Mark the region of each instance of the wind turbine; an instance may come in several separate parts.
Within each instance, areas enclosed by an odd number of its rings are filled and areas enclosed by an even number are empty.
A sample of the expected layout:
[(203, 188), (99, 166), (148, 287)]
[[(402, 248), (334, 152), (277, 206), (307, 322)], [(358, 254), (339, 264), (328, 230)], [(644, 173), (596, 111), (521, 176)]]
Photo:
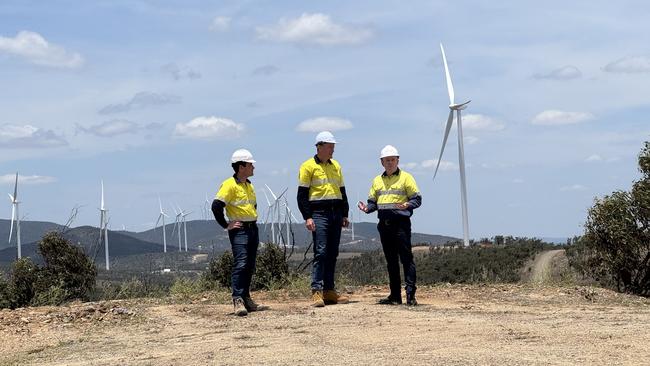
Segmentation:
[(101, 190), (100, 213), (100, 243), (101, 245), (102, 232), (103, 230), (105, 249), (106, 271), (110, 270), (109, 248), (108, 233), (108, 211), (105, 207), (104, 194), (104, 190), (103, 179), (101, 182)]
[(165, 217), (170, 217), (165, 213), (164, 213), (161, 202), (160, 197), (158, 197), (159, 199), (159, 206), (160, 210), (157, 222), (156, 223), (154, 230), (158, 227), (158, 223), (162, 220), (163, 243), (163, 248), (165, 254), (167, 252), (166, 231), (165, 221)]
[(211, 204), (208, 198), (207, 194), (205, 195), (204, 206), (204, 213), (205, 217), (204, 220), (208, 221), (209, 219), (210, 206)]
[(175, 220), (174, 229), (172, 233), (172, 237), (177, 228), (178, 228), (178, 236), (179, 252), (181, 252), (182, 251), (181, 236), (180, 230), (181, 222), (180, 220), (182, 212), (177, 212), (176, 208), (172, 207), (175, 213)]
[(440, 153), (433, 178), (435, 180), (450, 130), (453, 123), (454, 115), (454, 111), (456, 112), (458, 139), (458, 149), (460, 177), (461, 199), (462, 211), (463, 233), (464, 245), (469, 246), (469, 237), (468, 218), (467, 201), (466, 184), (465, 165), (462, 128), (461, 115), (461, 111), (465, 109), (470, 100), (460, 104), (455, 103), (455, 98), (453, 86), (443, 46), (441, 42), (440, 47), (444, 64), (447, 88), (450, 102), (449, 108), (450, 110)]
[(186, 215), (187, 216), (193, 212), (184, 212), (179, 206), (178, 208), (181, 221), (179, 223), (179, 233), (180, 231), (180, 226), (182, 223), (184, 234), (184, 242), (185, 250), (187, 253), (188, 249), (187, 238)]
[(14, 195), (8, 194), (10, 199), (12, 203), (12, 213), (10, 230), (8, 243), (9, 242), (10, 245), (13, 232), (13, 226), (15, 220), (16, 222), (16, 229), (17, 251), (17, 256), (20, 260), (21, 256), (21, 237), (20, 226), (19, 205), (20, 201), (18, 201), (17, 191), (18, 177), (18, 173), (16, 173), (15, 183), (14, 190)]
[(275, 221), (277, 222), (278, 228), (278, 234), (276, 239), (274, 235), (273, 241), (278, 245), (280, 240), (281, 235), (280, 218), (279, 201), (281, 197), (285, 194), (288, 189), (288, 187), (284, 189), (280, 195), (276, 196), (274, 192), (270, 188), (266, 183), (265, 186), (271, 194), (274, 200), (273, 204), (271, 206), (272, 216), (275, 215), (276, 217), (272, 219), (272, 232), (274, 232), (273, 226)]

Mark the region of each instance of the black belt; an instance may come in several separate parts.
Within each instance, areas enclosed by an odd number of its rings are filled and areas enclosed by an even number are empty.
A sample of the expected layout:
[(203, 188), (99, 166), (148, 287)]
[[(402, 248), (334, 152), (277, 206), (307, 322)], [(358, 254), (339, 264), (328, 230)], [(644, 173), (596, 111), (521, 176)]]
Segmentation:
[(240, 221), (242, 228), (249, 228), (256, 227), (256, 221), (250, 221), (248, 222)]
[(397, 225), (410, 221), (409, 217), (403, 216), (405, 217), (394, 217), (386, 219), (380, 219), (379, 223), (386, 226)]

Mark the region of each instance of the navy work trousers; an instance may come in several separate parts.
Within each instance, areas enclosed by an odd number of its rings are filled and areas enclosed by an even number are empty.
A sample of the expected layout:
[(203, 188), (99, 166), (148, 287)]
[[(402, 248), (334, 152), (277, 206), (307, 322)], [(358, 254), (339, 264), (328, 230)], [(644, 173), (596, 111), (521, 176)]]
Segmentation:
[(243, 228), (228, 230), (234, 260), (232, 270), (232, 299), (246, 297), (250, 297), (250, 287), (255, 268), (256, 259), (259, 242), (259, 234), (257, 225), (254, 223), (246, 223)]
[(314, 232), (312, 232), (313, 240), (313, 249), (314, 255), (312, 267), (312, 279), (311, 286), (312, 290), (331, 290), (335, 289), (334, 279), (336, 263), (339, 252), (339, 248), (342, 226), (342, 215), (338, 209), (330, 209), (326, 210), (316, 210), (311, 214), (316, 227)]
[(387, 264), (389, 275), (391, 298), (401, 298), (401, 282), (399, 261), (401, 261), (404, 273), (406, 294), (414, 295), (416, 290), (416, 268), (413, 257), (411, 245), (411, 223), (408, 217), (380, 220), (377, 227), (379, 232), (383, 250)]

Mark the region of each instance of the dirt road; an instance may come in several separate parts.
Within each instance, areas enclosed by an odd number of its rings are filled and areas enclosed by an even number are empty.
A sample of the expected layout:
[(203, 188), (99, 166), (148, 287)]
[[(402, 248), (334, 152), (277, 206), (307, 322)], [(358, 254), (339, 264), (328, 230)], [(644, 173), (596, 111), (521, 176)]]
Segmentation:
[(630, 364), (647, 364), (650, 356), (650, 300), (587, 287), (547, 287), (531, 285), (491, 285), (487, 286), (441, 286), (419, 290), (419, 307), (375, 305), (376, 299), (387, 292), (385, 288), (354, 288), (353, 303), (312, 310), (306, 300), (285, 299), (282, 292), (255, 294), (273, 309), (240, 318), (230, 315), (231, 305), (216, 303), (224, 299), (224, 294), (210, 294), (182, 303), (171, 304), (152, 300), (80, 304), (57, 308), (38, 308), (0, 312), (0, 365), (301, 365), (320, 364), (324, 365), (467, 364), (502, 365)]
[(532, 272), (530, 277), (530, 281), (534, 283), (542, 283), (546, 282), (550, 279), (552, 267), (551, 266), (552, 262), (557, 256), (564, 255), (564, 249), (558, 250), (552, 250), (543, 252), (537, 255), (533, 264), (532, 268)]

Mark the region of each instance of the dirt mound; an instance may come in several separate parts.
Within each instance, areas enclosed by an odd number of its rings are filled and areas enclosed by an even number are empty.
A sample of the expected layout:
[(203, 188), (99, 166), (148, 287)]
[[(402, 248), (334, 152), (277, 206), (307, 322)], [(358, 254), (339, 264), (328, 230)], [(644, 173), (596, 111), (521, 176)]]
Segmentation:
[(482, 285), (470, 286), (445, 285), (418, 289), (419, 307), (377, 305), (376, 301), (387, 293), (387, 287), (351, 288), (352, 303), (312, 309), (307, 299), (291, 299), (286, 292), (268, 292), (253, 294), (258, 301), (271, 305), (271, 310), (251, 314), (243, 319), (231, 315), (231, 305), (210, 294), (178, 303), (168, 300), (145, 300), (78, 304), (57, 308), (49, 307), (0, 312), (0, 364), (31, 365), (180, 365), (222, 364), (227, 365), (292, 364), (497, 364), (501, 365), (542, 364), (644, 364), (650, 357), (650, 300), (598, 288), (527, 285)]

